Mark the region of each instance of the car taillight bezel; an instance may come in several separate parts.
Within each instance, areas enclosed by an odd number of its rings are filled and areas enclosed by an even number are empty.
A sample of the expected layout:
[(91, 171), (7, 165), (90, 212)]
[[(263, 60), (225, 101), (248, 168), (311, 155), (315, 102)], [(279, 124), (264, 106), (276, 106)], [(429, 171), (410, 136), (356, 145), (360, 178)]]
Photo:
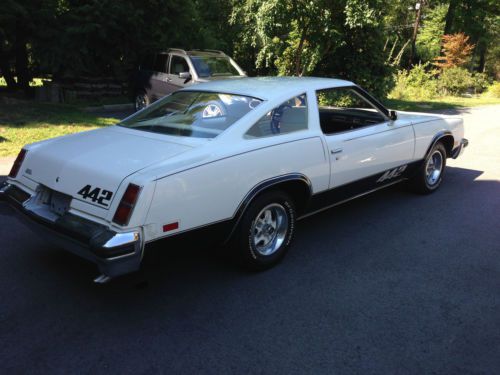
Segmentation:
[(21, 149), (12, 166), (8, 176), (10, 178), (16, 178), (25, 159), (26, 155), (28, 151), (25, 149)]
[(133, 183), (129, 183), (120, 201), (116, 210), (113, 218), (113, 222), (121, 226), (126, 226), (129, 222), (141, 191), (142, 187)]

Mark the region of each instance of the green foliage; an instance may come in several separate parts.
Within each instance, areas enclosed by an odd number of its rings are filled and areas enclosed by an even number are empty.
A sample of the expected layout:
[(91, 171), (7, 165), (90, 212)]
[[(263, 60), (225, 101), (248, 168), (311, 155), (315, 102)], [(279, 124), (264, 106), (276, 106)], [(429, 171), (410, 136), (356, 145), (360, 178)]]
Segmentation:
[(486, 74), (482, 73), (472, 74), (464, 68), (456, 67), (445, 69), (436, 77), (438, 70), (429, 70), (430, 62), (416, 65), (411, 69), (398, 71), (395, 78), (395, 85), (388, 98), (402, 100), (430, 100), (439, 96), (458, 95), (462, 95), (470, 89), (474, 89), (474, 93), (481, 93), (488, 87), (489, 83)]
[(490, 86), (484, 95), (485, 97), (494, 98), (500, 99), (500, 82), (495, 81), (491, 86)]
[[(337, 40), (327, 51), (315, 70), (314, 74), (322, 76), (333, 76), (355, 82), (364, 87), (378, 97), (384, 97), (392, 86), (393, 65), (387, 59), (387, 55), (384, 49), (385, 40), (384, 36), (385, 24), (383, 20), (381, 3), (374, 1), (364, 1), (369, 7), (356, 7), (355, 10), (360, 10), (362, 14), (353, 18), (353, 10), (345, 9), (343, 13), (334, 13), (334, 25), (339, 24), (344, 25), (337, 30)], [(367, 17), (362, 17), (363, 11)], [(351, 19), (346, 19), (346, 13)], [(356, 18), (356, 22), (351, 20)], [(364, 23), (360, 20), (364, 19)]]
[(335, 32), (330, 20), (332, 15), (325, 1), (285, 0), (250, 0), (235, 4), (231, 17), (231, 24), (240, 25), (240, 39), (242, 43), (237, 42), (235, 48), (236, 52), (248, 50), (248, 47), (240, 44), (251, 45), (256, 56), (256, 68), (270, 72), (275, 72), (281, 75), (306, 75), (312, 72), (331, 42), (335, 40)]
[(488, 78), (486, 73), (474, 73), (472, 76), (472, 86), (476, 94), (484, 92), (490, 85)]
[(441, 38), (443, 34), (445, 25), (445, 19), (448, 8), (447, 2), (436, 6), (428, 11), (417, 36), (416, 45), (417, 54), (423, 62), (431, 61), (440, 54), (441, 44)]
[[(144, 55), (171, 47), (190, 48), (217, 48), (231, 54), (250, 75), (314, 75), (339, 77), (359, 83), (378, 96), (384, 96), (393, 86), (394, 70), (409, 67), (409, 54), (416, 13), (414, 0), (389, 1), (385, 0), (126, 0), (119, 1), (111, 0), (4, 0), (0, 12), (0, 68), (8, 85), (28, 88), (28, 83), (33, 76), (60, 78), (113, 76), (124, 81), (132, 75)], [(470, 64), (466, 63), (467, 68), (475, 68), (498, 80), (500, 76), (500, 3), (496, 0), (474, 0), (454, 1), (455, 6), (449, 8), (450, 0), (426, 1), (422, 8), (422, 20), (416, 42), (417, 56), (423, 61), (430, 61), (439, 54), (445, 20), (451, 20), (447, 33), (465, 32), (475, 46)], [(472, 86), (479, 92), (484, 85), (478, 76)], [(406, 78), (398, 74), (398, 86), (403, 85)], [(428, 93), (422, 92), (420, 96), (432, 95), (432, 86)]]
[(389, 95), (389, 98), (394, 99), (406, 100), (410, 99), (421, 100), (428, 100), (437, 96), (437, 83), (434, 77), (435, 71), (428, 71), (429, 63), (421, 64), (415, 65), (411, 70), (401, 70), (397, 72), (395, 79), (395, 86)]
[(466, 92), (470, 88), (474, 85), (474, 81), (472, 76), (470, 72), (463, 68), (459, 67), (451, 67), (443, 70), (439, 77), (437, 81), (438, 85), (438, 90), (444, 95), (460, 95)]

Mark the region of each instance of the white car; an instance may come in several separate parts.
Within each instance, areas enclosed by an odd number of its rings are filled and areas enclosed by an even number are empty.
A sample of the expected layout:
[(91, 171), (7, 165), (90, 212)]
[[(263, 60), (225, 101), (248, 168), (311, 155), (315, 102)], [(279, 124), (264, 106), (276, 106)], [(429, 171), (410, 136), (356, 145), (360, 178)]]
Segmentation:
[(259, 270), (273, 266), (284, 256), (293, 238), (297, 220), (346, 201), (405, 180), (417, 191), (429, 194), (441, 185), (447, 158), (456, 158), (468, 143), (464, 138), (463, 119), (432, 114), (397, 112), (386, 109), (380, 102), (352, 82), (322, 78), (244, 78), (239, 80), (209, 82), (175, 92), (113, 126), (62, 137), (28, 145), (20, 153), (7, 180), (0, 189), (0, 196), (25, 215), (30, 223), (71, 251), (96, 263), (102, 273), (97, 282), (139, 269), (145, 249), (155, 241), (164, 241), (164, 251), (172, 251), (172, 240), (195, 236), (200, 243), (215, 240), (247, 266)]

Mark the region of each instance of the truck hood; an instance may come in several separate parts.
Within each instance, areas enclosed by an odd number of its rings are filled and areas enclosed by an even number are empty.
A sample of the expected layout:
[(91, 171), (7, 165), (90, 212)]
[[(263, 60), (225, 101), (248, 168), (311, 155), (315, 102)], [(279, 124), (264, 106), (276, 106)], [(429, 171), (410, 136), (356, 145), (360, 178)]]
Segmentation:
[(123, 180), (128, 176), (142, 169), (190, 150), (196, 146), (180, 138), (178, 142), (155, 134), (113, 126), (105, 128), (62, 137), (32, 145), (28, 150), (27, 156), (22, 168), (23, 176), (58, 191), (75, 197), (80, 190), (88, 185), (115, 193)]

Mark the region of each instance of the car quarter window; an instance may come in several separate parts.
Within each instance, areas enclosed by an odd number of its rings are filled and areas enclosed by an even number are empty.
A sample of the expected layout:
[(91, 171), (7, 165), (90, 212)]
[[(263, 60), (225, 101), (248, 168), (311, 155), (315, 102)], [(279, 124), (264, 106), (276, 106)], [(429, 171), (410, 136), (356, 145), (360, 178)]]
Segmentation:
[(307, 129), (308, 127), (308, 110), (306, 94), (301, 94), (290, 99), (284, 102), (270, 111), (251, 127), (245, 135), (246, 138), (258, 138), (279, 135)]
[(177, 75), (184, 72), (189, 72), (189, 67), (187, 61), (183, 57), (175, 55), (172, 55), (171, 61), (170, 64), (170, 74), (174, 74)]
[(359, 93), (351, 87), (340, 87), (321, 90), (316, 92), (321, 129), (326, 134), (331, 134), (348, 131), (364, 127), (381, 123), (386, 121), (385, 117), (368, 101)]

